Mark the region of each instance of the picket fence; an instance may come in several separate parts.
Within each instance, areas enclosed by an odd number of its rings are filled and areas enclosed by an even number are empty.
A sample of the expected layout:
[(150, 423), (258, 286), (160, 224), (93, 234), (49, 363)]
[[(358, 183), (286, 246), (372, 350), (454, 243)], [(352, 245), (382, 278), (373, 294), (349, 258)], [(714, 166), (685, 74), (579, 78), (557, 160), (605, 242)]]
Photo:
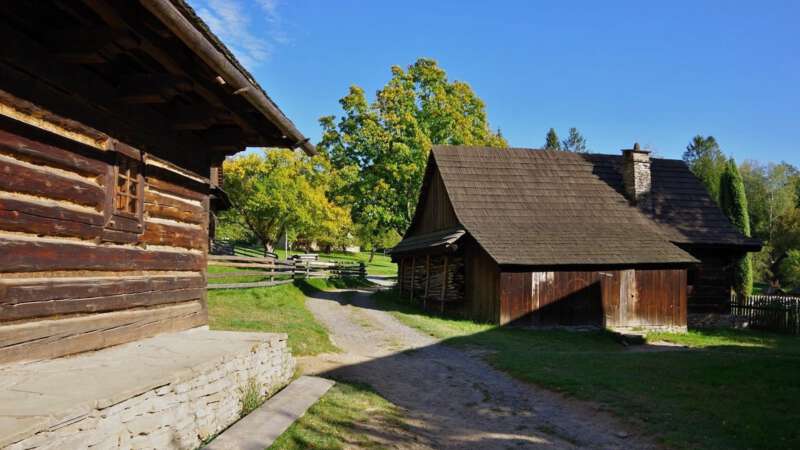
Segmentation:
[(741, 296), (733, 293), (731, 297), (731, 313), (738, 322), (747, 327), (796, 334), (800, 334), (800, 297), (768, 295), (757, 295)]

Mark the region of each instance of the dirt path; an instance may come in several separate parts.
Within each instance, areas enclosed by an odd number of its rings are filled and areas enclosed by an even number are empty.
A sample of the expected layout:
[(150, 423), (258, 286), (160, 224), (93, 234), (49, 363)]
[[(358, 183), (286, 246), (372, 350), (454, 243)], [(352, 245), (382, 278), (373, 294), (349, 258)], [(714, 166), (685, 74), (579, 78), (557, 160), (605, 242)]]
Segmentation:
[(387, 313), (373, 308), (368, 292), (351, 292), (321, 293), (307, 299), (307, 306), (328, 329), (334, 342), (344, 352), (308, 358), (300, 361), (306, 372), (368, 383), (390, 401), (403, 408), (408, 423), (404, 430), (385, 430), (375, 436), (378, 441), (395, 448), (452, 448), (477, 449), (541, 448), (545, 449), (604, 448), (637, 449), (658, 448), (652, 441), (623, 426), (606, 413), (585, 404), (565, 399), (559, 395), (521, 383), (492, 368), (475, 355), (445, 345), (402, 324)]

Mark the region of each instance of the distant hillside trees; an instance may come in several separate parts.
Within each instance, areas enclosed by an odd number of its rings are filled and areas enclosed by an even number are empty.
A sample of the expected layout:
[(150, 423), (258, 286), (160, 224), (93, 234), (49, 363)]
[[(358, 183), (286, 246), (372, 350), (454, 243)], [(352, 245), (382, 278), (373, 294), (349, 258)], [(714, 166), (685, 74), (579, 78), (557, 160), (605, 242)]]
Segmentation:
[(354, 85), (340, 101), (342, 116), (325, 116), (320, 119), (324, 134), (317, 148), (327, 156), (341, 179), (339, 187), (333, 193), (336, 203), (349, 205), (353, 222), (362, 229), (359, 234), (368, 239), (367, 245), (382, 246), (390, 229), (400, 234), (404, 233), (413, 216), (431, 146), (439, 144), (488, 146), (502, 148), (507, 146), (505, 139), (490, 128), (483, 102), (465, 82), (449, 80), (444, 70), (434, 60), (422, 58), (405, 69), (398, 66), (391, 67), (391, 78), (376, 94), (371, 103), (362, 88)]

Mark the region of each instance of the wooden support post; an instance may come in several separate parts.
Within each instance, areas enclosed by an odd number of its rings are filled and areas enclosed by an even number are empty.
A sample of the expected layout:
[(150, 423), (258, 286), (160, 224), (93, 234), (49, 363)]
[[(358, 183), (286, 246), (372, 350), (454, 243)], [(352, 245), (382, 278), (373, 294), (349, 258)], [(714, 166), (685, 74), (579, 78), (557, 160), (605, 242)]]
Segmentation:
[(405, 265), (405, 257), (401, 258), (400, 258), (399, 262), (398, 273), (398, 279), (399, 295), (402, 295), (403, 291)]
[(415, 273), (416, 267), (416, 256), (412, 256), (411, 273), (410, 287), (409, 292), (410, 290), (410, 295), (409, 299), (413, 304), (414, 290)]
[(447, 285), (448, 263), (448, 256), (445, 254), (443, 264), (442, 287), (440, 296), (441, 306), (441, 312), (444, 313), (444, 305)]
[(423, 310), (426, 306), (426, 301), (429, 294), (430, 274), (430, 254), (426, 254), (426, 265), (425, 286), (423, 298)]

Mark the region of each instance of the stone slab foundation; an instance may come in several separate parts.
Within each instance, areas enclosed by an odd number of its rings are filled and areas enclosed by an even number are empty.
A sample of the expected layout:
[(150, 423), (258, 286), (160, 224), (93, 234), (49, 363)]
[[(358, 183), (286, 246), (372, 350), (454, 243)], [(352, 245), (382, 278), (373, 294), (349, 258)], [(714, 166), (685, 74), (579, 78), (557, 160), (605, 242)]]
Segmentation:
[[(185, 359), (180, 368), (158, 367), (152, 377), (163, 380), (144, 389), (131, 385), (127, 392), (116, 392), (111, 396), (92, 399), (84, 405), (73, 405), (69, 412), (43, 411), (47, 418), (11, 432), (13, 436), (0, 436), (0, 443), (10, 443), (5, 448), (17, 450), (28, 449), (195, 449), (239, 419), (241, 415), (243, 395), (252, 395), (256, 389), (264, 398), (273, 395), (290, 381), (296, 365), (288, 349), (285, 334), (213, 332), (204, 330), (188, 339), (202, 348), (201, 355), (205, 360), (187, 368)], [(155, 337), (162, 356), (169, 359), (169, 353), (192, 352), (184, 336), (174, 345), (167, 339)], [(113, 348), (102, 351), (112, 353), (104, 359), (116, 361)], [(217, 347), (207, 351), (211, 338)], [(119, 358), (131, 357), (124, 352), (117, 351)], [(72, 380), (78, 386), (87, 380)], [(128, 363), (137, 364), (136, 358), (131, 358)], [(0, 422), (10, 420), (0, 416)], [(81, 364), (92, 364), (91, 359)], [(112, 369), (108, 376), (115, 376)], [(0, 370), (0, 381), (4, 378)], [(225, 345), (226, 338), (231, 344)]]

